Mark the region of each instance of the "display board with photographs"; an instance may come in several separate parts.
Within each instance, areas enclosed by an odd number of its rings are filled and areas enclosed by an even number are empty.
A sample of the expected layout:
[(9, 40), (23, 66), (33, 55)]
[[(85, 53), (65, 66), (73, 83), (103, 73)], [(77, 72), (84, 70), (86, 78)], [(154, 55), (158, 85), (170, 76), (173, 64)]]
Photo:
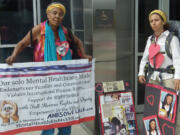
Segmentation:
[[(156, 121), (156, 126), (158, 126), (157, 124), (159, 123), (159, 127), (158, 127), (160, 134), (161, 135), (175, 135), (176, 121), (177, 110), (177, 106), (178, 98), (177, 93), (175, 90), (167, 88), (165, 88), (162, 86), (151, 84), (147, 84), (146, 87), (145, 97), (144, 116), (144, 123), (147, 118), (156, 117), (156, 119), (154, 118)], [(147, 128), (146, 124), (144, 124), (145, 126), (144, 130), (144, 134), (149, 135), (148, 132), (149, 129)]]
[(110, 93), (104, 94), (99, 96), (100, 106), (101, 117), (102, 135), (138, 135), (136, 118), (135, 109), (133, 99), (132, 92), (118, 92), (114, 93)]

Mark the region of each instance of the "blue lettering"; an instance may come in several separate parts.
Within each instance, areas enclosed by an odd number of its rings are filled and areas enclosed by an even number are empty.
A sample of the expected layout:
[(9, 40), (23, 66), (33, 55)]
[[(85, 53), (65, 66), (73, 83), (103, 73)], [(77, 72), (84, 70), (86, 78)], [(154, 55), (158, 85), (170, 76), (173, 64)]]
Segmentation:
[(48, 115), (47, 119), (52, 118), (62, 117), (67, 116), (74, 114), (74, 111), (70, 111), (72, 112), (62, 112), (50, 114)]

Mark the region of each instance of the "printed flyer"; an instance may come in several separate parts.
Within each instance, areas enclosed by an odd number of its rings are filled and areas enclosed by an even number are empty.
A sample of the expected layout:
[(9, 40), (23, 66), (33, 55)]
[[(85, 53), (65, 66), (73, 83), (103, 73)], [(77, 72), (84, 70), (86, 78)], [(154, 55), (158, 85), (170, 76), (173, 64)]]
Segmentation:
[(95, 115), (95, 95), (94, 66), (94, 59), (92, 62), (88, 62), (88, 60), (69, 60), (65, 61), (26, 63), (16, 63), (11, 66), (6, 65), (8, 64), (0, 64), (0, 134), (2, 135), (13, 134), (21, 132), (53, 128), (72, 125), (87, 121), (93, 120)]

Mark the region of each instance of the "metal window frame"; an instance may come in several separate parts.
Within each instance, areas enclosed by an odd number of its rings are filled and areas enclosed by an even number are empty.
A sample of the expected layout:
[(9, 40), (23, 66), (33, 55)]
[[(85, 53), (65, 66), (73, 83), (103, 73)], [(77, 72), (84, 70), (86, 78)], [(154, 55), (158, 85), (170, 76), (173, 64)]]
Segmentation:
[(144, 105), (138, 105), (138, 65), (137, 60), (138, 62), (138, 56), (141, 56), (142, 54), (143, 53), (139, 53), (138, 50), (138, 16), (139, 18), (138, 13), (139, 5), (138, 7), (139, 0), (136, 0), (135, 3), (135, 70), (134, 75), (135, 73), (134, 77), (135, 75), (135, 106), (136, 112), (143, 112), (144, 110)]
[(71, 16), (72, 30), (73, 34), (74, 32), (75, 27), (74, 22), (74, 18), (73, 20), (74, 16), (74, 11), (73, 13), (74, 9), (74, 6), (73, 8), (74, 2), (75, 1), (71, 0), (70, 3), (71, 9), (70, 7)]
[(167, 18), (169, 21), (169, 16), (170, 12), (169, 14), (170, 10), (170, 6), (169, 8), (170, 3), (169, 0), (159, 0), (159, 9), (161, 9), (166, 12)]
[[(84, 30), (77, 30), (80, 31), (84, 31), (84, 45), (92, 45), (93, 40), (93, 35), (91, 35), (90, 39), (92, 39), (91, 41), (87, 41), (86, 38), (87, 34), (86, 33), (86, 24), (89, 23), (91, 24), (92, 34), (93, 32), (93, 0), (87, 0), (83, 0), (83, 13), (84, 11), (83, 18)], [(91, 19), (91, 22), (87, 22), (85, 18), (85, 17), (89, 15), (90, 13), (91, 17), (90, 15)], [(90, 1), (91, 5), (88, 5), (88, 7), (87, 7), (87, 3)]]
[(35, 0), (37, 4), (36, 7), (36, 9), (34, 9), (38, 12), (36, 14), (37, 18), (36, 23), (37, 21), (36, 25), (40, 23), (41, 23), (41, 0)]

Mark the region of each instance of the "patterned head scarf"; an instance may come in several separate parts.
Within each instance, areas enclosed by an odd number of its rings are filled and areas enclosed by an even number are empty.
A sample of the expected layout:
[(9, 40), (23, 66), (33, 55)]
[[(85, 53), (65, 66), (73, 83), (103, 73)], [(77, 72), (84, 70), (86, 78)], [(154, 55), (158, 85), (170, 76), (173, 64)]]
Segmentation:
[(165, 13), (161, 10), (153, 10), (149, 15), (149, 20), (152, 14), (156, 14), (160, 15), (165, 23), (167, 23), (167, 18)]
[(65, 6), (60, 3), (56, 2), (52, 2), (54, 3), (49, 4), (46, 10), (46, 13), (51, 10), (55, 8), (58, 8), (62, 10), (63, 12), (63, 17), (66, 13), (66, 9)]

